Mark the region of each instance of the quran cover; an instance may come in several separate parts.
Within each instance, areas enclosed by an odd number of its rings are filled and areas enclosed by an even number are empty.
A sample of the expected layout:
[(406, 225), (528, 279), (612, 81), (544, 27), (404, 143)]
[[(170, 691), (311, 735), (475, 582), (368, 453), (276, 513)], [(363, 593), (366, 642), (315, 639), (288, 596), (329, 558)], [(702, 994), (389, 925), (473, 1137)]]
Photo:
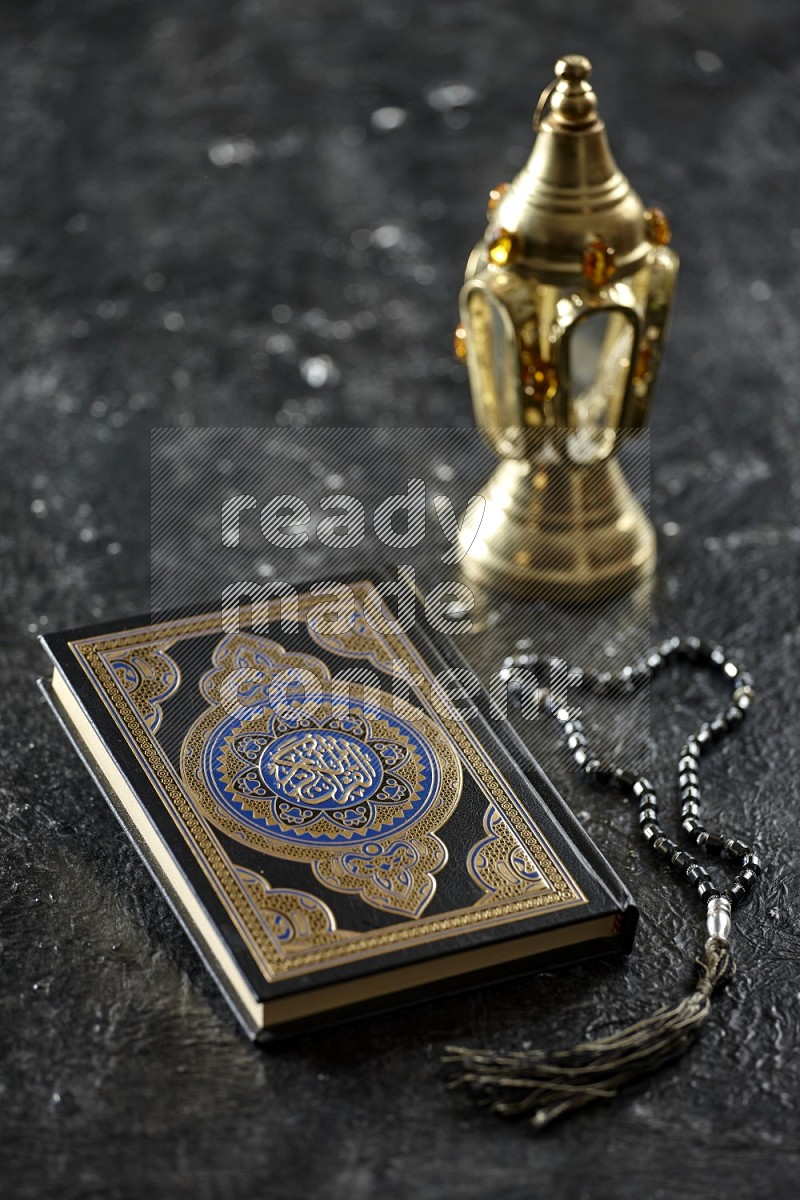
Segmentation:
[(41, 640), (53, 663), (52, 680), (42, 686), (72, 740), (248, 1033), (256, 1037), (285, 1032), (530, 969), (630, 949), (637, 917), (631, 898), (496, 706), (474, 678), (467, 705), (446, 682), (465, 677), (466, 664), (448, 640), (420, 620), (407, 630), (386, 611), (375, 619), (374, 585), (364, 579), (345, 585), (319, 584), (240, 611), (235, 625), (220, 611), (54, 634)]

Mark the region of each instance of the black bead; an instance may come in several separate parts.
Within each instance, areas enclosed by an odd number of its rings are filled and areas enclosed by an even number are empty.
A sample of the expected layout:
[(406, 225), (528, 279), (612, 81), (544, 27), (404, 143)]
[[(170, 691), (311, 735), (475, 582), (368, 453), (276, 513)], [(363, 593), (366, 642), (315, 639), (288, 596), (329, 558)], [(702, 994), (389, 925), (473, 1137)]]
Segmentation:
[(756, 872), (749, 868), (746, 868), (736, 876), (736, 882), (740, 883), (747, 888), (749, 892), (755, 883), (758, 876)]
[(644, 777), (638, 777), (633, 786), (633, 792), (635, 796), (639, 797), (646, 793), (652, 793), (654, 789), (651, 783)]
[(680, 754), (699, 758), (701, 752), (701, 748), (696, 739), (693, 737), (688, 739), (684, 746), (683, 746)]
[(696, 772), (698, 769), (698, 760), (692, 755), (688, 754), (684, 754), (680, 759), (678, 763), (678, 770), (679, 774), (687, 771), (692, 772)]
[(695, 861), (689, 852), (678, 849), (671, 855), (671, 864), (675, 869), (688, 871), (695, 865)]
[(743, 900), (747, 894), (747, 889), (738, 882), (735, 882), (728, 891), (728, 895), (733, 906), (734, 906)]
[(700, 864), (694, 863), (687, 870), (687, 877), (694, 883), (699, 883), (709, 878), (708, 873)]
[(682, 821), (682, 829), (690, 836), (696, 838), (698, 834), (705, 832), (705, 828), (699, 820), (695, 817), (688, 817)]
[(709, 727), (714, 738), (720, 738), (728, 729), (728, 723), (723, 715), (720, 714), (711, 722)]
[(640, 808), (646, 807), (651, 805), (656, 806), (658, 802), (655, 793), (651, 792), (647, 792), (639, 797), (639, 804)]
[(656, 837), (660, 836), (662, 831), (657, 822), (654, 821), (641, 827), (641, 832), (644, 838), (648, 843), (652, 843)]
[(640, 826), (657, 819), (657, 810), (652, 805), (640, 810), (639, 817)]
[(714, 833), (709, 833), (704, 843), (704, 847), (707, 853), (717, 856), (721, 853), (724, 843), (724, 839), (720, 834)]
[(697, 887), (697, 892), (700, 900), (706, 902), (713, 897), (720, 895), (719, 890), (713, 882), (709, 879), (704, 879)]
[(690, 801), (690, 800), (699, 802), (700, 798), (700, 792), (698, 787), (694, 785), (689, 785), (681, 789), (682, 801)]
[(761, 860), (757, 854), (751, 852), (751, 853), (744, 855), (742, 862), (744, 867), (753, 871), (756, 875), (760, 875), (762, 870)]
[(750, 848), (742, 842), (736, 839), (728, 839), (724, 844), (725, 852), (732, 858), (742, 858), (750, 852)]
[(664, 857), (669, 858), (679, 849), (675, 842), (665, 835), (656, 839), (653, 843), (653, 849)]
[(679, 786), (682, 790), (688, 787), (697, 787), (699, 783), (699, 779), (697, 773), (693, 771), (686, 771), (681, 773), (678, 780)]

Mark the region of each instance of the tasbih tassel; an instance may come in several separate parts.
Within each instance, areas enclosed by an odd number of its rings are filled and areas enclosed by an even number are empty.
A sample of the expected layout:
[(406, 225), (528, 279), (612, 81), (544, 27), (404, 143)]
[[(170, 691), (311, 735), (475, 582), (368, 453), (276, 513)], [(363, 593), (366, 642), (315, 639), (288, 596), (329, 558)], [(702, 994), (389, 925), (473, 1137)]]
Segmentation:
[(457, 1064), (461, 1071), (449, 1086), (465, 1086), (492, 1111), (505, 1116), (518, 1116), (532, 1112), (531, 1123), (541, 1129), (557, 1118), (594, 1101), (613, 1098), (620, 1089), (683, 1053), (700, 1031), (710, 1011), (712, 993), (732, 969), (727, 943), (715, 938), (707, 941), (702, 958), (698, 960), (699, 975), (695, 990), (672, 1007), (662, 1007), (648, 1017), (612, 1035), (550, 1053), (538, 1050), (503, 1055), (456, 1046), (448, 1047), (443, 1061)]
[[(612, 1099), (620, 1090), (683, 1053), (696, 1038), (709, 1014), (713, 992), (734, 970), (729, 948), (732, 908), (749, 892), (760, 872), (759, 858), (744, 843), (709, 832), (699, 821), (698, 759), (704, 748), (740, 723), (754, 695), (750, 678), (730, 661), (720, 647), (711, 647), (694, 638), (669, 639), (636, 666), (626, 668), (617, 675), (581, 676), (580, 684), (602, 695), (633, 690), (674, 656), (715, 666), (733, 683), (732, 705), (696, 732), (681, 749), (678, 767), (684, 833), (707, 852), (738, 860), (742, 868), (731, 887), (722, 893), (695, 859), (664, 834), (658, 822), (656, 793), (648, 780), (590, 756), (580, 722), (563, 709), (551, 712), (563, 727), (568, 746), (583, 773), (604, 783), (615, 784), (638, 799), (640, 831), (655, 853), (692, 882), (707, 909), (706, 940), (702, 956), (697, 961), (698, 975), (694, 990), (675, 1005), (661, 1007), (651, 1015), (611, 1035), (550, 1053), (541, 1050), (507, 1053), (448, 1046), (443, 1060), (459, 1069), (449, 1086), (466, 1088), (494, 1112), (510, 1117), (530, 1114), (531, 1125), (540, 1130), (559, 1117), (595, 1101)], [(508, 683), (513, 683), (515, 667), (540, 665), (535, 655), (518, 655), (505, 660)]]

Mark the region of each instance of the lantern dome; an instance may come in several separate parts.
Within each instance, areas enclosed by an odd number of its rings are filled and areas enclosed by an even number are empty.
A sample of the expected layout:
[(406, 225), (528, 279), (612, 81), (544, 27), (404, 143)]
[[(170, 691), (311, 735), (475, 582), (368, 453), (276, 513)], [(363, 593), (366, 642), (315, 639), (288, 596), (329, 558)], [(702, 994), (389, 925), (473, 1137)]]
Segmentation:
[(482, 256), (495, 265), (533, 273), (543, 281), (568, 286), (572, 280), (601, 286), (615, 276), (629, 275), (642, 265), (655, 244), (669, 240), (668, 229), (660, 214), (649, 213), (613, 158), (590, 79), (592, 68), (588, 58), (568, 54), (555, 64), (555, 79), (542, 94), (533, 123), (537, 136), (529, 160), (511, 184), (493, 193)]

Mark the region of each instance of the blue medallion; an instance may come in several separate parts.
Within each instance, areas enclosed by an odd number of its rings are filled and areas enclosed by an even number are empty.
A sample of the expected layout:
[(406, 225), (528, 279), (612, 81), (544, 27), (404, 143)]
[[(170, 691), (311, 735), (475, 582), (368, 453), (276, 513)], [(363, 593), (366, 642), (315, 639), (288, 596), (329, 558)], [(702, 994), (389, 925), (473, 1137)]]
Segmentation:
[(201, 767), (204, 781), (222, 809), (241, 826), (271, 840), (314, 849), (338, 849), (391, 837), (417, 824), (435, 801), (442, 781), (438, 759), (425, 734), (406, 717), (395, 714), (390, 707), (351, 700), (343, 713), (341, 699), (324, 694), (307, 698), (295, 711), (284, 706), (280, 713), (260, 703), (221, 719), (205, 740)]

